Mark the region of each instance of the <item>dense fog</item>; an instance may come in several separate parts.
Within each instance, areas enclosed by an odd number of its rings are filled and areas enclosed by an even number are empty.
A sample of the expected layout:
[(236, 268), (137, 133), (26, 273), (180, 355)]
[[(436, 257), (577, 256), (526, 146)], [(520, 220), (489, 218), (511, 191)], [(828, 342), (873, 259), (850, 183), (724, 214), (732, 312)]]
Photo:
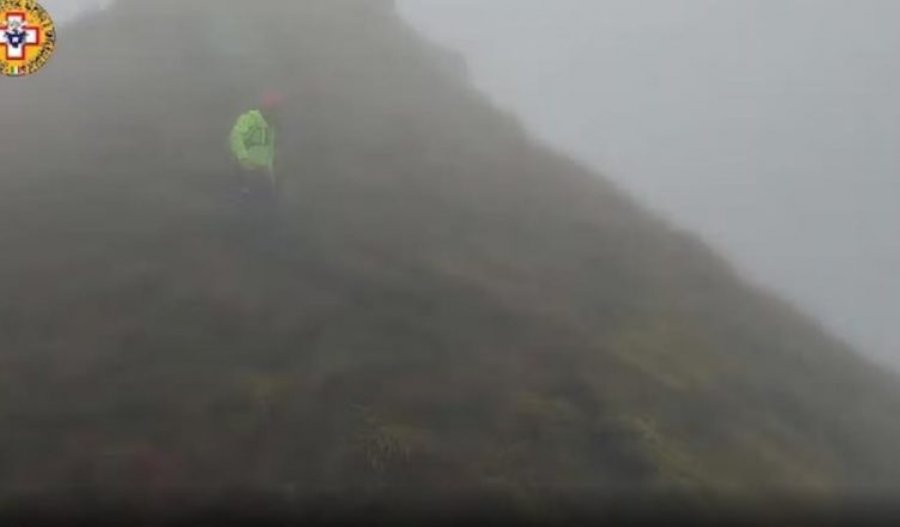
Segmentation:
[(308, 0), (128, 0), (80, 3), (46, 2), (61, 25), (53, 59), (36, 75), (27, 70), (46, 20), (27, 10), (8, 17), (2, 43), (24, 54), (0, 82), (4, 119), (0, 139), (0, 514), (12, 510), (70, 513), (118, 503), (157, 513), (194, 505), (319, 515), (488, 511), (532, 519), (571, 519), (580, 513), (647, 512), (675, 521), (674, 512), (762, 513), (771, 525), (797, 520), (792, 507), (891, 506), (900, 486), (900, 384), (897, 373), (858, 352), (890, 361), (896, 256), (891, 219), (896, 111), (888, 4), (671, 2)]
[[(710, 240), (754, 279), (799, 303), (838, 333), (874, 357), (895, 364), (900, 363), (900, 337), (895, 320), (900, 310), (900, 217), (895, 206), (900, 193), (900, 101), (899, 35), (893, 22), (900, 17), (900, 4), (887, 0), (832, 0), (787, 2), (687, 0), (487, 0), (397, 0), (401, 12), (425, 35), (464, 54), (474, 83), (516, 114), (539, 136), (593, 165), (644, 201)], [(47, 0), (43, 3), (59, 18), (66, 21), (80, 11), (108, 4), (108, 0)]]
[(900, 214), (896, 205), (900, 194), (900, 68), (898, 64), (900, 3), (887, 0), (734, 1), (690, 0), (400, 0), (403, 11), (427, 36), (466, 53), (474, 81), (499, 104), (515, 111), (534, 132), (590, 163), (678, 222), (702, 233), (756, 280), (792, 298), (871, 355), (900, 365), (900, 333), (895, 322), (900, 309)]

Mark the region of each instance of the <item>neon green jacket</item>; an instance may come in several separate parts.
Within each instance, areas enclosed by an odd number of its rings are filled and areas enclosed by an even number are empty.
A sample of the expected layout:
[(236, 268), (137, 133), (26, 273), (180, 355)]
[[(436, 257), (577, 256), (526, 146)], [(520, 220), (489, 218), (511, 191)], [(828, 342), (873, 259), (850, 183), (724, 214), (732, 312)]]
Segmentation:
[(235, 157), (242, 165), (257, 169), (265, 169), (272, 171), (274, 167), (276, 131), (265, 119), (259, 110), (251, 110), (238, 117), (230, 135), (230, 143), (232, 152)]

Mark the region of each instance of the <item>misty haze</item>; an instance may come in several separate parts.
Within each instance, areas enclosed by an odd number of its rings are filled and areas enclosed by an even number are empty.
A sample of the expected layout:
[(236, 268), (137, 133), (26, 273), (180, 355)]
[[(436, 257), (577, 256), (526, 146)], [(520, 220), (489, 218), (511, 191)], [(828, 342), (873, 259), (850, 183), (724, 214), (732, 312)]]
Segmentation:
[(887, 0), (746, 1), (676, 0), (488, 0), (401, 0), (404, 13), (427, 35), (467, 53), (476, 82), (502, 106), (515, 110), (534, 132), (601, 169), (605, 174), (679, 222), (705, 235), (755, 279), (799, 302), (842, 335), (890, 365), (900, 365), (900, 241), (900, 176), (900, 61), (899, 3)]
[[(59, 26), (56, 54), (41, 71), (16, 79), (0, 77), (0, 160), (0, 511), (69, 513), (107, 504), (155, 514), (190, 506), (339, 518), (343, 515), (486, 512), (549, 520), (647, 509), (779, 514), (772, 502), (831, 506), (861, 497), (885, 506), (900, 493), (900, 328), (899, 178), (900, 4), (886, 1), (538, 0), (42, 1)], [(23, 64), (39, 45), (37, 19), (11, 25), (24, 12), (2, 6), (4, 66)]]

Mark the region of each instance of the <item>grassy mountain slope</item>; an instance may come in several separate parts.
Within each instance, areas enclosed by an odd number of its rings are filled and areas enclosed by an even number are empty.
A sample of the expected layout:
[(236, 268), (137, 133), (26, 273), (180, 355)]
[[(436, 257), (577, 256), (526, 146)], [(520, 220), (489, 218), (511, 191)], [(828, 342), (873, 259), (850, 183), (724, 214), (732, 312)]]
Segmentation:
[[(749, 287), (703, 243), (654, 217), (597, 175), (532, 140), (512, 118), (494, 109), (454, 73), (452, 56), (420, 40), (384, 1), (312, 0), (244, 7), (238, 2), (124, 2), (62, 31), (58, 54), (43, 73), (0, 85), (6, 125), (0, 128), (0, 244), (0, 332), (0, 488), (7, 494), (77, 489), (145, 494), (173, 488), (212, 494), (234, 488), (305, 494), (336, 492), (345, 498), (419, 493), (488, 493), (534, 507), (538, 496), (662, 491), (699, 497), (799, 492), (830, 493), (895, 486), (900, 475), (900, 392), (896, 383), (779, 299)], [(228, 195), (230, 179), (225, 137), (232, 121), (264, 86), (278, 86), (290, 96), (283, 123), (280, 171), (288, 177), (285, 238), (277, 252), (235, 240)]]

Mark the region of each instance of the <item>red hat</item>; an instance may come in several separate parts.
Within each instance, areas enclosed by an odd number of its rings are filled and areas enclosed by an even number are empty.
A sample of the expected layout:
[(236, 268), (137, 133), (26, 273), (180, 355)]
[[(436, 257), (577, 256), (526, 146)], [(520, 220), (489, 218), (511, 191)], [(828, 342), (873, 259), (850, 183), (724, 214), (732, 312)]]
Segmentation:
[(280, 106), (284, 103), (284, 95), (276, 90), (270, 89), (264, 92), (261, 97), (260, 103), (263, 108), (268, 109), (272, 109), (276, 108)]

